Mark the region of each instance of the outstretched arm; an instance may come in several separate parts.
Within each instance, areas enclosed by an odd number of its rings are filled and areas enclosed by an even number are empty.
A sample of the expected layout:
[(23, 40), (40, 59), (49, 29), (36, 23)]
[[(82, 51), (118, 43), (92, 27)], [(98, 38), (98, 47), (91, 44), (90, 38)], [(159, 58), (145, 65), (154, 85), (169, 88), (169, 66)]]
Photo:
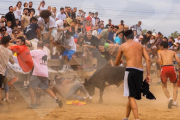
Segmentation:
[(119, 47), (119, 49), (118, 54), (116, 59), (115, 66), (118, 66), (121, 62), (121, 58), (123, 53), (121, 49), (121, 47)]

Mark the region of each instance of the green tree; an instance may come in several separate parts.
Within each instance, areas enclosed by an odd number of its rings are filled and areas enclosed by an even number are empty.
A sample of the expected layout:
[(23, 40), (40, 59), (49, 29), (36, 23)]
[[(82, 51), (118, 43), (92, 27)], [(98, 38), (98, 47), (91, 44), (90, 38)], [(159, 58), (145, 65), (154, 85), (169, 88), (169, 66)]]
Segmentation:
[(177, 38), (180, 33), (177, 32), (179, 31), (176, 31), (172, 33), (171, 34), (169, 37), (170, 39), (170, 37)]

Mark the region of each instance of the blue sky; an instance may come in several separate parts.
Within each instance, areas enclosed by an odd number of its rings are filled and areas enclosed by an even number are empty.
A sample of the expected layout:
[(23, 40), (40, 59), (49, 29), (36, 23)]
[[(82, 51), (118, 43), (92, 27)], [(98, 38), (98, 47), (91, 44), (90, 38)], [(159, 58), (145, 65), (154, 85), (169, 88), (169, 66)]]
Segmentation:
[[(126, 25), (130, 26), (137, 23), (140, 19), (142, 22), (142, 28), (150, 30), (155, 29), (157, 33), (159, 31), (160, 31), (165, 35), (167, 36), (171, 34), (171, 32), (178, 31), (180, 32), (180, 19), (179, 15), (180, 9), (180, 1), (178, 0), (75, 0), (68, 0), (64, 1), (60, 0), (46, 0), (46, 7), (49, 6), (56, 7), (59, 12), (59, 8), (65, 6), (76, 7), (79, 9), (83, 9), (87, 14), (89, 11), (94, 12), (98, 11), (100, 19), (103, 19), (107, 24), (108, 19), (112, 19), (113, 24), (119, 24), (120, 20), (124, 20)], [(6, 13), (8, 12), (8, 8), (10, 5), (15, 6), (17, 2), (18, 1), (12, 0), (0, 0), (0, 6), (1, 10), (0, 13)], [(34, 4), (33, 8), (37, 9), (38, 6), (40, 2), (40, 0), (32, 0)], [(22, 0), (23, 3), (29, 1), (23, 0)]]

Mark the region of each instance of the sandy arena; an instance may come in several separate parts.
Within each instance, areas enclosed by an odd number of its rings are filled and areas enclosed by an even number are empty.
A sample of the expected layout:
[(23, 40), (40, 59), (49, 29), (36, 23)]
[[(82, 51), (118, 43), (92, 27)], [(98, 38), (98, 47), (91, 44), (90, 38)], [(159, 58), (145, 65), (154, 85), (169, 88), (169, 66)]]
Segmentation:
[[(45, 96), (47, 101), (43, 102), (45, 97), (41, 97), (42, 101), (42, 106), (34, 110), (30, 109), (27, 109), (29, 100), (29, 97), (25, 97), (25, 99), (22, 98), (20, 94), (18, 95), (16, 94), (17, 99), (14, 103), (9, 106), (4, 103), (4, 107), (0, 109), (0, 120), (122, 120), (125, 116), (126, 103), (127, 99), (126, 97), (123, 97), (123, 86), (121, 85), (119, 89), (115, 86), (111, 86), (105, 89), (104, 96), (104, 102), (101, 104), (98, 103), (99, 95), (99, 91), (100, 90), (96, 89), (96, 94), (93, 98), (93, 102), (83, 106), (65, 105), (65, 101), (63, 100), (64, 104), (63, 108), (59, 108), (54, 102), (48, 95)], [(176, 107), (171, 108), (173, 109), (168, 109), (167, 106), (168, 99), (165, 96), (161, 88), (161, 85), (151, 85), (151, 92), (156, 96), (157, 100), (151, 100), (153, 101), (148, 100), (144, 97), (143, 100), (137, 102), (139, 107), (139, 111), (140, 117), (141, 120), (180, 120), (179, 116), (179, 111), (180, 109)], [(172, 97), (172, 84), (168, 84), (168, 88), (171, 95)], [(180, 96), (178, 96), (177, 102), (180, 103)], [(157, 79), (153, 79), (153, 83), (157, 83)], [(132, 114), (131, 113), (130, 120), (134, 119)], [(27, 101), (24, 100), (26, 99)]]

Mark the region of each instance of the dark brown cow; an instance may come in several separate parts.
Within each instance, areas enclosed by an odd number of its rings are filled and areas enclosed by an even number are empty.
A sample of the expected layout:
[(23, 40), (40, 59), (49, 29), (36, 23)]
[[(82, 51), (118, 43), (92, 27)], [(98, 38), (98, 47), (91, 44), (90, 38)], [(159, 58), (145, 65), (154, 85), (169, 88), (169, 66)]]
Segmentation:
[(89, 80), (86, 79), (84, 84), (85, 88), (92, 97), (95, 93), (95, 87), (99, 88), (100, 90), (100, 97), (99, 102), (101, 103), (103, 102), (103, 98), (102, 98), (105, 87), (109, 86), (110, 85), (116, 85), (118, 88), (122, 83), (124, 78), (125, 68), (126, 67), (104, 67), (104, 68), (100, 70), (95, 72)]

